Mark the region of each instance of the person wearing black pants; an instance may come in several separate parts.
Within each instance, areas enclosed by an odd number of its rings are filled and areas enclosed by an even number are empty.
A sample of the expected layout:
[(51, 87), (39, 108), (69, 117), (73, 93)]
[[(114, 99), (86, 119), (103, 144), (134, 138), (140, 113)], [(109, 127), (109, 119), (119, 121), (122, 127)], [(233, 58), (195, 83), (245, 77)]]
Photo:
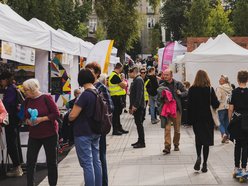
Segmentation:
[(137, 67), (133, 67), (133, 68), (129, 70), (129, 77), (133, 79), (130, 90), (130, 104), (129, 113), (134, 115), (134, 118), (136, 126), (137, 126), (138, 140), (136, 143), (132, 144), (133, 148), (144, 148), (145, 146), (145, 138), (143, 124), (143, 114), (145, 105), (144, 92), (144, 83), (143, 79), (139, 76), (138, 75), (138, 69)]
[(7, 147), (7, 151), (13, 163), (13, 169), (5, 174), (9, 177), (18, 177), (23, 175), (23, 171), (21, 167), (21, 163), (23, 162), (20, 142), (19, 131), (19, 120), (17, 116), (18, 109), (17, 90), (16, 86), (13, 82), (13, 74), (7, 71), (1, 73), (0, 78), (1, 82), (1, 86), (4, 87), (4, 92), (3, 99), (2, 101), (8, 113), (9, 117), (9, 124), (5, 128)]
[(217, 98), (214, 90), (211, 85), (209, 78), (206, 72), (202, 70), (199, 70), (196, 75), (194, 82), (188, 93), (188, 109), (189, 123), (192, 124), (195, 137), (195, 144), (196, 148), (197, 158), (194, 168), (196, 171), (200, 171), (201, 161), (201, 152), (203, 147), (203, 162), (201, 170), (204, 174), (208, 171), (207, 167), (207, 163), (209, 152), (209, 146), (214, 146), (214, 123), (210, 108), (211, 105), (214, 110), (218, 108), (220, 103)]
[(50, 137), (39, 139), (29, 138), (28, 142), (27, 161), (27, 186), (33, 186), (34, 184), (34, 173), (36, 166), (37, 158), (41, 147), (43, 144), (45, 152), (47, 162), (48, 174), (48, 181), (50, 186), (54, 186), (57, 185), (58, 172), (57, 167), (57, 155), (58, 137), (59, 136), (55, 135)]
[[(229, 105), (228, 115), (230, 124), (229, 125), (228, 130), (229, 128), (230, 138), (231, 140), (235, 140), (234, 155), (234, 160), (235, 166), (233, 176), (238, 176), (242, 177), (246, 173), (248, 150), (248, 132), (245, 128), (244, 125), (245, 123), (246, 127), (248, 122), (244, 119), (247, 117), (245, 117), (241, 119), (242, 116), (248, 114), (248, 90), (247, 86), (248, 78), (248, 71), (239, 71), (237, 77), (239, 87), (238, 87), (232, 91), (231, 96), (232, 94), (231, 99)], [(240, 160), (241, 162), (241, 167), (240, 164)]]

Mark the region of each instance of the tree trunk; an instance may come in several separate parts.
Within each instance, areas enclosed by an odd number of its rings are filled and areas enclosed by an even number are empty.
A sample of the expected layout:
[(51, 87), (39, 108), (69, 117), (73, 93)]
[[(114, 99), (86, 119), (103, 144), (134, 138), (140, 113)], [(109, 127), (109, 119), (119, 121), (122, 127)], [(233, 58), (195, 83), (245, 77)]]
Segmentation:
[(117, 56), (120, 57), (120, 61), (123, 65), (125, 61), (125, 56), (126, 50), (123, 48), (118, 48)]

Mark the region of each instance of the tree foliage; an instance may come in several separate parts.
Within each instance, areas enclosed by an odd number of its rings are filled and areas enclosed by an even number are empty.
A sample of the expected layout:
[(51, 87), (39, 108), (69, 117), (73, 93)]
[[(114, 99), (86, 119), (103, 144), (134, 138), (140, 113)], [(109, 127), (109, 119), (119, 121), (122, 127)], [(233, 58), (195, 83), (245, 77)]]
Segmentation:
[[(140, 0), (95, 0), (95, 6), (96, 12), (98, 16), (101, 20), (107, 32), (107, 38), (112, 39), (116, 42), (114, 44), (118, 50), (118, 54), (117, 54), (120, 58), (122, 63), (125, 58), (125, 54), (126, 50), (130, 49), (139, 38), (141, 25), (140, 16), (136, 8)], [(150, 0), (150, 3), (155, 6), (158, 0)]]
[(248, 15), (248, 1), (246, 0), (239, 0), (237, 3), (233, 12), (233, 22), (235, 33), (235, 35), (242, 36), (248, 36), (248, 23), (247, 19)]
[(217, 36), (218, 34), (222, 34), (223, 32), (227, 34), (228, 35), (233, 35), (234, 32), (233, 29), (232, 25), (228, 18), (231, 11), (230, 10), (226, 11), (224, 11), (224, 9), (222, 5), (220, 0), (218, 0), (218, 5), (214, 8), (212, 9), (208, 18), (208, 32), (209, 36)]
[(209, 2), (209, 0), (193, 0), (192, 5), (190, 9), (186, 14), (187, 21), (187, 25), (185, 29), (185, 35), (188, 36), (198, 37), (202, 36), (206, 36), (208, 31), (208, 20), (206, 19), (209, 15), (210, 11)]
[(191, 0), (167, 0), (161, 10), (162, 15), (161, 20), (161, 24), (163, 24), (167, 29), (167, 33), (169, 30), (170, 34), (171, 40), (179, 40), (182, 38), (183, 34), (183, 27), (185, 26), (186, 22), (185, 11), (187, 10), (191, 3)]
[(81, 5), (78, 0), (22, 0), (8, 0), (7, 3), (9, 5), (19, 14), (27, 20), (29, 20), (34, 17), (39, 19), (45, 22), (49, 25), (56, 29), (59, 28), (63, 29), (68, 32), (74, 35), (82, 38), (88, 33), (82, 30), (84, 30), (82, 23), (85, 22), (88, 16), (91, 12), (91, 1), (87, 0)]
[(159, 24), (156, 24), (152, 30), (151, 28), (151, 35), (150, 39), (151, 45), (151, 54), (154, 55), (157, 53), (157, 48), (162, 47), (163, 45), (161, 41), (162, 41), (161, 35), (161, 31), (160, 26)]
[(98, 25), (97, 29), (95, 34), (97, 41), (100, 41), (105, 39), (107, 34), (104, 26), (100, 24), (101, 25)]

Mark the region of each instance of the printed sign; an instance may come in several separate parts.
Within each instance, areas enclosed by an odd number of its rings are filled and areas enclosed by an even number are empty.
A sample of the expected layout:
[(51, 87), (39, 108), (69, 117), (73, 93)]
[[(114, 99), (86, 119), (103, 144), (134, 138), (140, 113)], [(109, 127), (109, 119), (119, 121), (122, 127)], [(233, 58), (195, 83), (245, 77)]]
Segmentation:
[(29, 65), (34, 65), (35, 63), (35, 49), (34, 49), (9, 42), (2, 41), (1, 54), (1, 58), (12, 60), (18, 62)]

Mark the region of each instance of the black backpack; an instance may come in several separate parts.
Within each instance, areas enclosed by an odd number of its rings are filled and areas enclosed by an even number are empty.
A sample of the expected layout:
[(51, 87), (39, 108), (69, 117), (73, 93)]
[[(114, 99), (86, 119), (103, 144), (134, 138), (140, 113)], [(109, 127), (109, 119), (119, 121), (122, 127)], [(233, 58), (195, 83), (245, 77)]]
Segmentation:
[(95, 108), (94, 112), (92, 116), (93, 122), (93, 124), (91, 124), (91, 128), (94, 133), (98, 134), (105, 135), (109, 133), (111, 129), (112, 117), (112, 112), (111, 114), (108, 108), (108, 105), (104, 98), (102, 93), (100, 91), (100, 94), (97, 90), (93, 89), (86, 89), (86, 91), (89, 91), (96, 95), (96, 99)]

